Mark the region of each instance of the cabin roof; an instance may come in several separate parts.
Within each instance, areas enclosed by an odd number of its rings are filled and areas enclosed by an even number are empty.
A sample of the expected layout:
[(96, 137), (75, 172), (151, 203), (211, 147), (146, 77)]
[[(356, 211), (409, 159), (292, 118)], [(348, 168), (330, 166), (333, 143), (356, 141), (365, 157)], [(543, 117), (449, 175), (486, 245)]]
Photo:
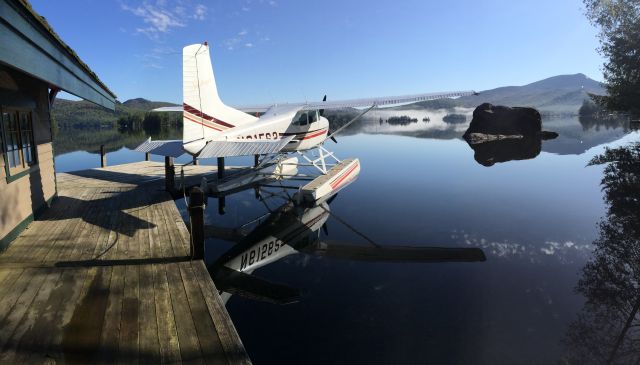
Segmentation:
[[(41, 58), (43, 62), (53, 62), (52, 68), (64, 68), (68, 73), (62, 77), (70, 79), (76, 78), (86, 85), (78, 86), (78, 80), (67, 80), (68, 82), (61, 82), (60, 76), (55, 77), (55, 73), (45, 72), (38, 73), (40, 67), (30, 67), (19, 57), (27, 57), (19, 55), (0, 60), (66, 91), (92, 102), (113, 109), (116, 96), (98, 77), (70, 46), (66, 44), (54, 30), (45, 18), (36, 13), (28, 0), (1, 0), (0, 6), (2, 2), (10, 6), (0, 10), (0, 17), (12, 26), (11, 30), (15, 33), (19, 33), (24, 42), (30, 42), (37, 51), (32, 51), (31, 58), (38, 52), (37, 56)], [(43, 36), (48, 46), (41, 44)], [(14, 15), (20, 13), (23, 19)]]

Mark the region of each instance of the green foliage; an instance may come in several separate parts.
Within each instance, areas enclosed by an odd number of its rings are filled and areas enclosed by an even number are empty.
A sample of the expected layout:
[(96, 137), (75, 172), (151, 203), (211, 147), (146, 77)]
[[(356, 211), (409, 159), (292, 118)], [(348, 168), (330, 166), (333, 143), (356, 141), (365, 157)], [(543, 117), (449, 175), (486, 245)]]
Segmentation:
[[(123, 103), (116, 103), (115, 112), (109, 110), (102, 107), (86, 101), (74, 101), (59, 99), (54, 102), (52, 112), (52, 116), (56, 119), (59, 130), (67, 130), (71, 129), (80, 130), (92, 130), (117, 127), (116, 126), (120, 127), (121, 122), (125, 125), (137, 128), (142, 128), (142, 121), (147, 117), (149, 110), (159, 107), (175, 105), (170, 103), (149, 101), (144, 99), (139, 98), (137, 99), (128, 100)], [(172, 124), (177, 125), (181, 123), (181, 117), (179, 113), (158, 113), (163, 115), (162, 120), (163, 124)]]
[(591, 100), (587, 99), (585, 99), (582, 105), (579, 110), (579, 115), (582, 116), (594, 116), (602, 112), (602, 108), (597, 105), (596, 104), (596, 103)]
[(601, 104), (611, 110), (622, 111), (629, 111), (635, 114), (640, 114), (640, 0), (583, 0), (586, 7), (586, 15), (593, 24), (601, 29), (599, 36), (601, 45), (600, 52), (608, 59), (604, 66), (604, 74), (608, 96), (600, 99)]
[(55, 101), (52, 113), (52, 129), (54, 133), (54, 146), (56, 155), (77, 150), (83, 150), (96, 153), (101, 145), (105, 145), (108, 151), (113, 151), (123, 147), (134, 148), (150, 136), (155, 139), (179, 139), (182, 126), (182, 115), (178, 113), (156, 113), (148, 111), (154, 108), (173, 105), (165, 102), (153, 102), (143, 99), (134, 99), (116, 104), (115, 112), (85, 101), (72, 101), (61, 99)]
[(583, 269), (576, 290), (586, 298), (582, 311), (569, 327), (565, 343), (568, 348), (565, 364), (625, 364), (636, 363), (640, 356), (639, 342), (640, 334), (636, 329), (640, 324), (636, 311), (640, 303), (640, 190), (640, 144), (636, 143), (615, 149), (606, 149), (604, 154), (594, 157), (588, 165), (605, 165), (601, 185), (608, 208), (606, 217), (602, 218), (599, 225), (599, 236), (593, 243), (595, 248), (593, 256)]

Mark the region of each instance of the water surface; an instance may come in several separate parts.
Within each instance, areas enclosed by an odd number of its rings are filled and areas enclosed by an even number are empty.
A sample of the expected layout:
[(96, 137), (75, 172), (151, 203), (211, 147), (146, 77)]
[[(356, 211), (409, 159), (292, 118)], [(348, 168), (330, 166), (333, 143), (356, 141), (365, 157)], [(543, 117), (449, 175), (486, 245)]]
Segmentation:
[[(407, 125), (387, 125), (380, 114), (327, 146), (341, 157), (360, 157), (362, 168), (359, 178), (329, 204), (325, 228), (307, 232), (314, 246), (300, 245), (289, 254), (249, 273), (256, 279), (256, 289), (223, 293), (228, 310), (254, 363), (298, 364), (303, 363), (457, 363), (484, 364), (507, 363), (556, 363), (573, 350), (566, 339), (570, 324), (576, 321), (586, 299), (574, 290), (593, 252), (593, 243), (598, 237), (598, 221), (608, 213), (600, 186), (604, 165), (587, 166), (590, 160), (608, 147), (623, 146), (639, 140), (640, 134), (628, 130), (628, 125), (590, 125), (575, 118), (544, 120), (544, 129), (560, 132), (558, 140), (544, 141), (536, 158), (498, 163), (488, 168), (478, 163), (470, 146), (459, 137), (467, 127), (442, 123), (441, 116), (431, 113), (429, 122), (418, 121)], [(209, 198), (206, 214), (207, 223), (233, 233), (229, 239), (210, 239), (207, 243), (207, 261), (212, 267), (253, 229), (266, 229), (260, 224), (287, 202), (282, 189), (262, 188), (261, 197), (277, 194), (260, 202), (253, 189), (225, 197), (225, 213), (220, 215), (218, 198)], [(393, 246), (480, 248), (487, 261), (465, 262), (393, 262), (337, 258), (319, 254), (318, 243), (329, 242), (373, 248), (366, 238), (380, 245)], [(95, 154), (75, 152), (55, 157), (58, 171), (94, 166), (100, 161)], [(110, 163), (141, 160), (142, 156), (125, 148), (109, 155)], [(282, 306), (269, 299), (283, 293), (299, 293), (293, 302)], [(185, 216), (184, 201), (176, 201)], [(278, 288), (279, 293), (269, 292), (263, 288)]]

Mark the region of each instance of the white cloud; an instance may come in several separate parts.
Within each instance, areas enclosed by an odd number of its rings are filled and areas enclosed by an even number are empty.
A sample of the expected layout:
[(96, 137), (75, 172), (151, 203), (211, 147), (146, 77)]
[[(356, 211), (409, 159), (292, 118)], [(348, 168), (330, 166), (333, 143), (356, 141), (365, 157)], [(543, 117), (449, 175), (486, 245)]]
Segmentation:
[(146, 63), (148, 64), (144, 64), (144, 68), (162, 69), (165, 67), (156, 63)]
[(247, 42), (244, 46), (248, 48), (252, 48), (253, 47), (253, 43)]
[(188, 19), (205, 20), (208, 10), (206, 6), (202, 4), (194, 4), (188, 1), (182, 0), (176, 0), (172, 1), (164, 0), (156, 0), (155, 2), (147, 1), (143, 1), (141, 5), (131, 6), (121, 3), (122, 10), (126, 11), (142, 19), (144, 26), (136, 27), (136, 32), (144, 34), (155, 40), (162, 34), (170, 32), (174, 28), (185, 27)]
[(248, 34), (248, 31), (246, 30), (241, 30), (238, 34), (238, 36), (244, 36)]
[(196, 5), (193, 16), (194, 19), (199, 20), (204, 20), (206, 16), (207, 12), (207, 8), (205, 5), (199, 4), (197, 5)]

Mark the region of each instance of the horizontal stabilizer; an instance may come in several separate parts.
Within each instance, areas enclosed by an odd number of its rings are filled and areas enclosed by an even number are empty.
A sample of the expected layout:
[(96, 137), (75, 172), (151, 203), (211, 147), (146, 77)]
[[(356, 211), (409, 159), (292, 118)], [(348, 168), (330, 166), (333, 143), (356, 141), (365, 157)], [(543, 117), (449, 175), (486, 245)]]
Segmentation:
[(289, 136), (285, 138), (277, 140), (255, 141), (212, 141), (207, 144), (198, 155), (199, 158), (225, 157), (238, 156), (248, 156), (252, 155), (277, 153), (283, 149), (293, 138), (295, 136)]
[(152, 141), (150, 137), (149, 139), (134, 149), (138, 152), (149, 153), (157, 155), (167, 156), (176, 158), (184, 154), (183, 144), (182, 140), (166, 140)]
[(183, 106), (171, 106), (169, 107), (162, 107), (150, 110), (152, 111), (150, 112), (183, 112)]
[(280, 284), (271, 282), (257, 277), (222, 266), (214, 270), (212, 274), (216, 287), (220, 290), (246, 298), (250, 299), (263, 301), (276, 304), (288, 304), (298, 302), (301, 297), (300, 290)]

